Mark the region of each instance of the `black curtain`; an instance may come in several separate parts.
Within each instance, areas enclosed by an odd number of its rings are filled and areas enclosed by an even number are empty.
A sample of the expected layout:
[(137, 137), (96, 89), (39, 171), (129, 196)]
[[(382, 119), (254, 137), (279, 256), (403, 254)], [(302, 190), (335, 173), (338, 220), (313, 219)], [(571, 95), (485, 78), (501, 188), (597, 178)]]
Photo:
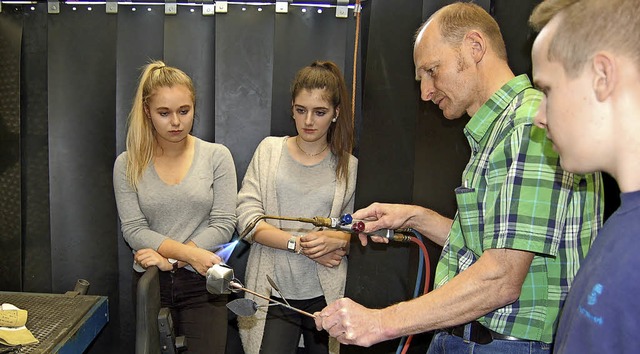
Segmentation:
[(5, 15), (0, 23), (0, 68), (1, 72), (0, 99), (0, 166), (0, 203), (2, 210), (0, 217), (0, 227), (2, 234), (0, 238), (0, 249), (5, 251), (0, 260), (0, 281), (9, 288), (18, 289), (22, 288), (22, 245), (21, 230), (22, 224), (21, 201), (22, 183), (21, 176), (24, 165), (20, 160), (21, 143), (20, 134), (21, 127), (20, 106), (20, 51), (23, 31), (20, 12), (14, 11)]

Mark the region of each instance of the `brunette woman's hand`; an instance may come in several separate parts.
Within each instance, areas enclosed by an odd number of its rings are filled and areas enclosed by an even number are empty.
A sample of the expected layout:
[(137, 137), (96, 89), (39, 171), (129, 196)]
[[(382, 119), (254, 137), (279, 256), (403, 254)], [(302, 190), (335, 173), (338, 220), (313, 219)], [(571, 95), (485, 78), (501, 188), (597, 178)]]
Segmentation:
[(349, 243), (350, 235), (344, 232), (336, 231), (321, 230), (312, 232), (300, 237), (300, 245), (302, 249), (301, 253), (312, 259), (315, 259), (340, 249), (346, 249)]
[(313, 258), (313, 260), (322, 265), (331, 268), (337, 266), (341, 263), (342, 259), (346, 254), (346, 251), (343, 249), (338, 249), (319, 257)]

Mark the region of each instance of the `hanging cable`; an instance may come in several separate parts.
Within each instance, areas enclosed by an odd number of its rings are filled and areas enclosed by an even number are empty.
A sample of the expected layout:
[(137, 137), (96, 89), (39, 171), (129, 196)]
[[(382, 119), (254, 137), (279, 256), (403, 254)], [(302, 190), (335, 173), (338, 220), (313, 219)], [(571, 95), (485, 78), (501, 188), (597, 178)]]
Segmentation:
[(352, 94), (351, 111), (352, 127), (355, 127), (355, 114), (356, 102), (357, 80), (357, 68), (358, 54), (360, 27), (361, 0), (356, 0), (354, 10), (356, 18), (355, 36), (354, 43), (353, 65), (352, 82)]
[[(413, 233), (415, 237), (409, 238), (409, 241), (415, 243), (419, 246), (421, 256), (419, 261), (418, 270), (414, 292), (414, 299), (420, 296), (419, 290), (421, 282), (420, 276), (422, 273), (422, 265), (424, 265), (424, 280), (422, 294), (427, 294), (430, 282), (430, 273), (431, 275), (430, 264), (427, 249), (423, 242), (422, 234), (412, 229), (408, 229)], [(396, 353), (399, 354), (406, 354), (408, 350), (413, 337), (411, 334), (410, 336), (402, 338), (398, 346)]]
[[(418, 269), (416, 274), (416, 278), (413, 295), (413, 298), (417, 298), (420, 294), (421, 277), (423, 273), (423, 271), (425, 260), (424, 253), (419, 246), (418, 265)], [(407, 340), (406, 336), (401, 338), (396, 351), (396, 354), (401, 354)], [(419, 233), (414, 235), (417, 237), (421, 237)], [(408, 344), (407, 347), (408, 349)]]

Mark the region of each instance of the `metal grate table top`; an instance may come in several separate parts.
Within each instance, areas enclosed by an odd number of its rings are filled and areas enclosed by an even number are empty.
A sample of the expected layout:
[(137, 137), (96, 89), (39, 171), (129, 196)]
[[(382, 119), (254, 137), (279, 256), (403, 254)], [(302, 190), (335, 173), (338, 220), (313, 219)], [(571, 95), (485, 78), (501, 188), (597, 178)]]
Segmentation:
[(60, 345), (76, 333), (86, 320), (86, 316), (98, 303), (106, 301), (106, 297), (102, 296), (68, 294), (52, 294), (5, 292), (0, 291), (0, 303), (9, 303), (28, 311), (28, 317), (26, 326), (40, 342), (38, 344), (22, 346), (17, 353), (50, 353), (59, 349)]

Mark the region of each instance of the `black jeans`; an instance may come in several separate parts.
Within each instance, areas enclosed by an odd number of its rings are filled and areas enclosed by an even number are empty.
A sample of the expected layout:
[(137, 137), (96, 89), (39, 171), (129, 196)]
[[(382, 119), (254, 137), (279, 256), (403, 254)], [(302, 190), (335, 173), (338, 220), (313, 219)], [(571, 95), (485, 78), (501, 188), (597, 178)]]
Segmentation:
[[(210, 354), (225, 354), (228, 320), (228, 312), (226, 307), (227, 295), (214, 295), (207, 292), (206, 287), (206, 278), (201, 275), (181, 268), (174, 273), (159, 271), (161, 307), (166, 307), (170, 309), (176, 336), (185, 336), (187, 349), (184, 353), (195, 354), (205, 353)], [(136, 275), (134, 270), (134, 282), (142, 275)]]
[[(316, 331), (314, 319), (298, 313), (294, 311), (278, 305), (269, 307), (267, 314), (265, 327), (260, 352), (263, 354), (296, 354), (301, 333), (304, 341), (304, 353), (313, 354), (328, 354), (328, 333), (325, 331)], [(326, 305), (324, 295), (316, 298), (305, 300), (288, 300), (290, 305), (310, 313), (322, 310)], [(273, 299), (284, 302), (281, 298), (273, 297)]]

